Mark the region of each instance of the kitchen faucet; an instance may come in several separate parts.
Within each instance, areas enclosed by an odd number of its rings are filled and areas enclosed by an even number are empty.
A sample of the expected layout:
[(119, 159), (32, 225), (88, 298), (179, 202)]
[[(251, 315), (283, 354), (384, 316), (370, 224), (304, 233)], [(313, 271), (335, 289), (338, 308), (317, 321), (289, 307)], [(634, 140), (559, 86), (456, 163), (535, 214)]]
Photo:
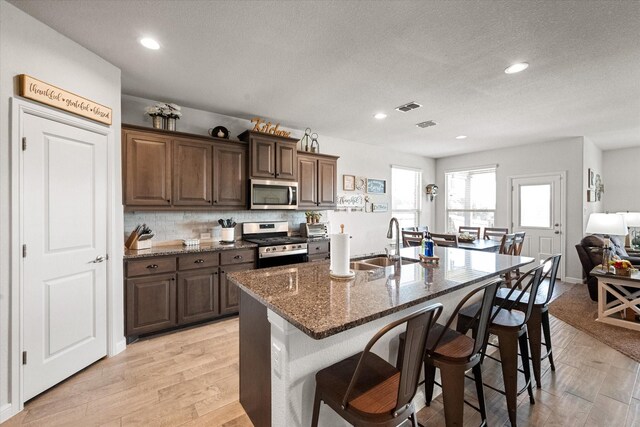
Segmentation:
[(396, 254), (394, 257), (387, 253), (387, 257), (391, 259), (398, 260), (400, 259), (400, 227), (397, 218), (392, 217), (389, 223), (387, 234), (387, 238), (389, 239), (393, 237), (393, 225), (395, 222), (396, 238), (395, 246), (396, 248)]

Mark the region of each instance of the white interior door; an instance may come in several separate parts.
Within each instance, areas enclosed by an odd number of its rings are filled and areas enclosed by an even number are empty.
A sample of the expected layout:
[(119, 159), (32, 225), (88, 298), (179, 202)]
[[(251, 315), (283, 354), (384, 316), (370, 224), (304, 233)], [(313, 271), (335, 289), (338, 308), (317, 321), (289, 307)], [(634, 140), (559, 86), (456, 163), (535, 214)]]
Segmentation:
[(20, 126), (27, 145), (23, 155), (22, 222), (23, 250), (23, 349), (26, 353), (26, 364), (23, 370), (23, 400), (28, 400), (104, 356), (107, 350), (106, 291), (107, 195), (107, 136), (26, 113)]
[[(561, 174), (512, 178), (512, 208), (511, 215), (513, 232), (522, 231), (526, 232), (522, 255), (533, 257), (542, 261), (553, 254), (563, 253), (562, 241), (563, 226), (562, 222), (563, 214), (563, 183)], [(562, 262), (558, 274), (559, 279), (564, 277)]]

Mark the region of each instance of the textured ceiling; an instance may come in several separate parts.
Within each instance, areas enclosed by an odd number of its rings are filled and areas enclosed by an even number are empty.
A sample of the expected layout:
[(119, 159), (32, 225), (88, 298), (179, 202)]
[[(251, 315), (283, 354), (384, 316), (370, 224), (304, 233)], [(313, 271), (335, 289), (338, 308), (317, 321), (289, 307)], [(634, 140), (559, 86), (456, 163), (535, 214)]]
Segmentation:
[[(122, 69), (122, 93), (160, 100), (244, 118), (258, 115), (295, 128), (311, 127), (317, 133), (366, 143), (391, 146), (395, 149), (433, 157), (585, 135), (604, 150), (640, 145), (640, 1), (376, 1), (276, 1), (201, 1), (11, 0), (13, 4)], [(158, 51), (145, 50), (137, 43), (141, 36), (154, 36), (163, 47)], [(506, 75), (503, 68), (522, 60), (532, 65), (520, 74)], [(425, 106), (405, 114), (392, 109), (411, 100)], [(421, 130), (414, 124), (426, 120), (435, 120), (439, 125)], [(387, 120), (377, 121), (371, 116), (380, 110), (389, 114)], [(465, 140), (454, 139), (461, 134), (470, 136)]]

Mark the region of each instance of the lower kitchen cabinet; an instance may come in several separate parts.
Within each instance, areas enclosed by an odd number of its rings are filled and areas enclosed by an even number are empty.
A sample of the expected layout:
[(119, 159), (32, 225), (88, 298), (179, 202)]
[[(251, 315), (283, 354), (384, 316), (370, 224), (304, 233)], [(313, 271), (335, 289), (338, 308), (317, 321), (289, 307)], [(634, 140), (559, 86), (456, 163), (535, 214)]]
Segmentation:
[(218, 303), (219, 281), (219, 276), (218, 267), (210, 269), (195, 270), (183, 273), (178, 273), (177, 299), (178, 307), (178, 324), (185, 324), (214, 318), (219, 315)]
[(318, 241), (314, 242), (309, 240), (308, 245), (308, 253), (307, 260), (310, 262), (318, 261), (322, 261), (330, 259), (329, 241)]
[(126, 308), (127, 315), (126, 324), (126, 336), (145, 334), (177, 326), (176, 305), (176, 274), (160, 274), (126, 280), (126, 297), (127, 301)]
[(239, 310), (239, 290), (237, 286), (229, 281), (226, 276), (228, 274), (226, 273), (249, 270), (255, 267), (253, 263), (246, 263), (244, 264), (239, 264), (223, 266), (220, 269), (220, 306), (221, 314), (237, 313)]
[(256, 250), (251, 248), (213, 252), (204, 252), (162, 256), (125, 260), (125, 310), (126, 314), (125, 327), (125, 335), (129, 342), (141, 335), (173, 328), (179, 326), (212, 319), (225, 315), (239, 313), (239, 291), (236, 286), (227, 280), (226, 273), (253, 269), (255, 265)]

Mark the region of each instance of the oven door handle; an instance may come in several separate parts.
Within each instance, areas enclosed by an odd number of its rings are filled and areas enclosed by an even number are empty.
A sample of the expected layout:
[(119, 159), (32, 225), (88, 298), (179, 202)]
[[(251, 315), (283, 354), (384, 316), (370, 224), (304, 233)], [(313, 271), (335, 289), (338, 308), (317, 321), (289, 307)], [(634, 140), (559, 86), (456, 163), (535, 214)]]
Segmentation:
[(296, 250), (293, 251), (281, 252), (268, 252), (270, 253), (263, 252), (259, 254), (259, 258), (263, 258), (282, 257), (292, 255), (307, 254), (308, 252), (306, 248), (302, 249)]

